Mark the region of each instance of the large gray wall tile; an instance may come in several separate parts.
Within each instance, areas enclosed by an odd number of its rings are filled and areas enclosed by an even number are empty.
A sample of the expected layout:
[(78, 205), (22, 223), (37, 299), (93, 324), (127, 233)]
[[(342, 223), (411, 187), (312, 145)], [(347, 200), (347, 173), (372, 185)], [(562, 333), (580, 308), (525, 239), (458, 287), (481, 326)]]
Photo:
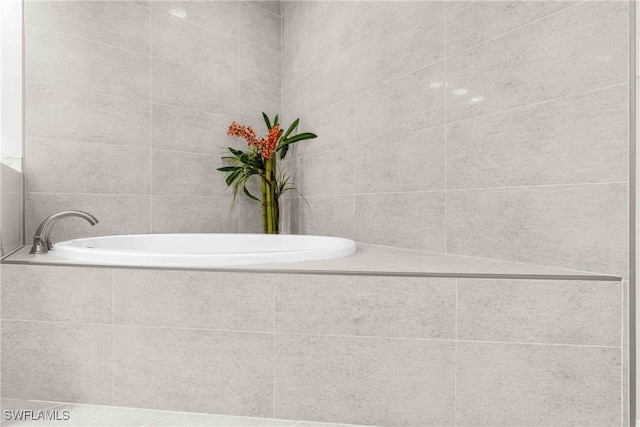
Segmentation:
[(445, 190), (445, 126), (440, 126), (359, 145), (353, 149), (359, 154), (354, 155), (354, 169), (355, 193), (364, 193)]
[(281, 72), (280, 70), (281, 77), (280, 82), (282, 87), (289, 85), (301, 77), (300, 72), (300, 66), (301, 68), (300, 59), (299, 46), (298, 42), (293, 43), (282, 52), (281, 61)]
[(615, 87), (564, 98), (489, 116), (483, 116), (451, 124), (447, 128), (447, 188), (469, 188), (624, 181), (628, 179), (628, 117), (627, 106), (628, 88), (626, 84)]
[(354, 121), (355, 143), (367, 142), (371, 140), (394, 136), (397, 132), (405, 132), (409, 129), (415, 130), (444, 124), (445, 117), (444, 112), (444, 62), (440, 62), (357, 95), (354, 99), (355, 120)]
[[(326, 152), (304, 157), (300, 159), (299, 179), (297, 181), (301, 193), (306, 196), (332, 196), (348, 194), (352, 194), (354, 183), (353, 161), (354, 152), (352, 148), (345, 148), (332, 151)], [(310, 140), (299, 143), (302, 144), (313, 144), (315, 140)]]
[(351, 6), (348, 2), (343, 2), (339, 0), (331, 0), (327, 1), (319, 1), (299, 2), (299, 8), (298, 20), (300, 27), (300, 37), (307, 31), (310, 31), (324, 24), (322, 18), (332, 16), (340, 11), (344, 12), (350, 10)]
[(622, 282), (592, 282), (513, 280), (488, 280), (460, 279), (458, 283), (457, 305), (458, 309), (457, 331), (459, 339), (466, 340), (548, 343), (587, 345), (621, 346), (620, 324), (622, 305)]
[(25, 78), (29, 81), (58, 85), (144, 100), (149, 100), (149, 57), (142, 54), (99, 43), (68, 36), (55, 32), (46, 31), (32, 26), (25, 26)]
[(309, 114), (321, 108), (326, 107), (347, 98), (353, 94), (353, 59), (350, 52), (346, 51), (339, 55), (334, 57), (326, 62), (323, 67), (319, 67), (300, 79), (299, 95), (300, 99), (300, 115), (304, 115)]
[(353, 335), (395, 337), (436, 338), (453, 339), (455, 334), (455, 279), (343, 276), (285, 275), (276, 279), (276, 332), (312, 334)]
[(402, 22), (412, 23), (416, 24), (416, 18), (419, 20), (425, 17), (420, 15), (426, 6), (421, 2), (403, 1), (399, 2), (394, 0), (379, 0), (381, 1), (370, 2), (362, 1), (354, 2), (354, 16), (353, 29), (355, 42), (361, 41), (370, 37), (393, 24), (402, 25)]
[(193, 153), (163, 150), (153, 150), (152, 157), (152, 193), (156, 195), (215, 196), (222, 195), (226, 188), (223, 174), (216, 170), (221, 164), (218, 156), (198, 153)]
[(14, 398), (98, 404), (112, 404), (113, 380), (113, 330), (112, 326), (35, 322), (10, 321), (4, 320), (2, 324), (2, 391), (4, 396)]
[[(597, 2), (586, 2), (453, 57), (447, 59), (447, 83), (451, 85), (447, 93), (447, 116), (449, 121), (463, 119), (621, 83), (627, 81), (627, 53), (628, 49), (627, 18), (627, 4), (623, 2)], [(473, 98), (482, 99), (474, 103)]]
[(118, 324), (152, 326), (178, 327), (254, 331), (273, 331), (273, 276), (257, 274), (143, 270), (114, 270), (114, 321)]
[(151, 101), (154, 103), (174, 106), (221, 114), (236, 114), (238, 101), (238, 80), (231, 77), (219, 74), (203, 69), (188, 66), (155, 58), (151, 59)]
[(353, 80), (356, 92), (362, 91), (418, 70), (443, 59), (445, 54), (444, 19), (444, 2), (436, 1), (418, 2), (410, 6), (412, 14), (375, 34), (371, 37), (354, 46), (354, 76)]
[(325, 235), (351, 238), (355, 238), (355, 209), (353, 196), (343, 196), (309, 197), (305, 196), (307, 203), (303, 201), (298, 202), (299, 220), (299, 231), (302, 234), (319, 235)]
[(242, 41), (239, 47), (240, 56), (239, 61), (239, 79), (279, 88), (281, 85), (281, 52), (259, 45)]
[(2, 319), (53, 321), (66, 321), (80, 323), (99, 323), (108, 324), (112, 323), (111, 278), (111, 270), (86, 268), (7, 265), (3, 267), (2, 286)]
[(621, 421), (621, 370), (620, 349), (591, 347), (469, 343), (459, 343), (457, 353), (457, 426), (527, 426), (560, 425), (592, 426), (619, 425)]
[(26, 141), (26, 167), (29, 171), (26, 178), (26, 192), (62, 193), (143, 194), (149, 194), (150, 187), (149, 178), (150, 156), (148, 148), (140, 148), (103, 144), (86, 143), (30, 137)]
[(609, 184), (453, 191), (447, 192), (447, 252), (455, 254), (484, 257), (620, 275), (627, 275), (627, 184)]
[[(316, 134), (317, 138), (299, 143), (294, 146), (295, 153), (300, 156), (315, 154), (321, 152), (339, 148), (344, 149), (353, 145), (354, 138), (353, 131), (354, 108), (353, 103), (353, 99), (349, 98), (300, 118), (300, 122), (298, 128), (298, 132), (311, 132)], [(283, 95), (283, 104), (287, 104), (287, 98)]]
[(107, 235), (150, 233), (150, 197), (139, 195), (106, 195), (27, 193), (25, 202), (26, 208), (26, 233), (28, 240), (32, 238), (36, 229), (41, 222), (53, 213), (65, 210), (83, 210), (96, 216), (100, 222), (94, 226), (90, 226), (86, 221), (76, 218), (68, 218), (56, 223), (51, 235), (54, 242), (76, 238)]
[(227, 135), (227, 129), (236, 116), (217, 114), (162, 105), (151, 104), (151, 143), (153, 148), (181, 151), (203, 153), (215, 155), (221, 155), (224, 147), (235, 145), (235, 139)]
[(566, 8), (577, 3), (570, 1), (489, 1), (478, 2), (470, 1), (447, 2), (446, 12), (447, 44), (447, 55), (451, 55), (504, 34), (508, 32)]
[(81, 38), (95, 41), (143, 53), (149, 53), (149, 10), (126, 1), (26, 1), (25, 6), (25, 18), (27, 24), (63, 33)]
[(0, 244), (0, 253), (4, 255), (23, 244), (23, 214), (21, 206), (23, 198), (21, 193), (11, 192), (1, 192), (0, 214), (2, 234), (2, 238)]
[(300, 81), (296, 79), (296, 81), (281, 89), (281, 98), (282, 118), (288, 123), (290, 123), (301, 116), (302, 108), (300, 107), (301, 103), (299, 95), (300, 85)]
[(281, 1), (261, 0), (249, 1), (251, 0), (240, 0), (242, 1), (246, 1), (250, 4), (268, 11), (278, 16), (281, 16)]
[[(280, 113), (281, 107), (281, 90), (277, 87), (264, 85), (247, 81), (240, 81), (239, 86), (239, 117), (254, 120), (261, 120), (263, 111), (272, 119), (275, 115)], [(266, 129), (255, 128), (259, 137), (266, 136)]]
[(279, 418), (375, 425), (408, 426), (452, 425), (454, 421), (454, 343), (447, 341), (410, 340), (368, 338), (313, 337), (300, 335), (276, 335), (276, 409), (275, 416)]
[(27, 136), (42, 137), (46, 138), (142, 147), (149, 147), (149, 106), (147, 102), (70, 88), (32, 83), (27, 83), (25, 87), (25, 129)]
[[(356, 2), (344, 2), (344, 5), (338, 8), (329, 16), (324, 15), (318, 16), (314, 23), (316, 28), (303, 28), (300, 36), (299, 43), (300, 69), (301, 75), (306, 75), (310, 73), (321, 64), (338, 55), (351, 47), (353, 43), (352, 33), (353, 11), (353, 4)], [(331, 33), (331, 37), (326, 36)]]
[(179, 17), (190, 23), (214, 30), (228, 36), (237, 37), (238, 33), (238, 1), (219, 1), (179, 0), (153, 0), (148, 3), (152, 10)]
[(282, 49), (285, 50), (289, 48), (294, 44), (299, 42), (299, 37), (301, 30), (298, 17), (300, 12), (301, 5), (296, 1), (286, 1), (282, 3), (283, 11), (281, 22), (281, 35)]
[(239, 208), (231, 209), (231, 194), (218, 197), (199, 196), (161, 195), (152, 195), (152, 233), (202, 233), (225, 232), (236, 232), (238, 228), (238, 221), (243, 215)]
[(277, 51), (281, 51), (281, 18), (261, 8), (259, 8), (246, 2), (240, 2), (238, 19), (239, 27), (239, 38), (240, 40), (258, 44)]
[(131, 327), (115, 326), (115, 405), (160, 409), (264, 417), (273, 416), (273, 338), (271, 334), (180, 329)]
[[(445, 193), (441, 191), (425, 192), (364, 194), (355, 195), (356, 240), (365, 243), (370, 243), (436, 252), (444, 252), (445, 246)], [(411, 205), (411, 209), (406, 208)]]
[(234, 38), (203, 27), (194, 25), (178, 17), (170, 16), (163, 13), (153, 12), (151, 16), (151, 56), (209, 70), (226, 76), (237, 77), (238, 69), (238, 41)]

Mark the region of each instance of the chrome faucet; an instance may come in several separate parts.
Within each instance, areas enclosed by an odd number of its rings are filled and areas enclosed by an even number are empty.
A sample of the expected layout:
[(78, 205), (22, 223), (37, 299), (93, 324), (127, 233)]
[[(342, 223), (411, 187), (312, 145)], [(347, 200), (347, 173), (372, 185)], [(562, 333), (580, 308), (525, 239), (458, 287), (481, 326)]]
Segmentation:
[(81, 211), (63, 211), (54, 214), (45, 219), (39, 226), (35, 232), (34, 239), (30, 254), (46, 254), (53, 246), (51, 242), (51, 233), (53, 225), (61, 218), (72, 216), (83, 218), (89, 222), (92, 226), (97, 224), (99, 221), (91, 214)]

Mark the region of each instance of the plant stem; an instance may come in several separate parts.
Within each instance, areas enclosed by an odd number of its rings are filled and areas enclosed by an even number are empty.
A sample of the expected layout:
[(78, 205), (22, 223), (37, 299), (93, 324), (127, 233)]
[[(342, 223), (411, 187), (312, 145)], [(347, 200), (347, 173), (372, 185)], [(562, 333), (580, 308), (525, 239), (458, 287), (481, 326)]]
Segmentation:
[(268, 234), (268, 227), (267, 202), (267, 186), (265, 182), (264, 177), (261, 177), (262, 207), (263, 232)]
[(266, 195), (266, 205), (267, 227), (267, 233), (272, 234), (276, 233), (276, 225), (274, 219), (274, 211), (275, 179), (274, 169), (275, 163), (275, 158), (271, 157), (273, 158), (265, 160), (265, 174), (267, 179), (266, 184), (267, 188)]

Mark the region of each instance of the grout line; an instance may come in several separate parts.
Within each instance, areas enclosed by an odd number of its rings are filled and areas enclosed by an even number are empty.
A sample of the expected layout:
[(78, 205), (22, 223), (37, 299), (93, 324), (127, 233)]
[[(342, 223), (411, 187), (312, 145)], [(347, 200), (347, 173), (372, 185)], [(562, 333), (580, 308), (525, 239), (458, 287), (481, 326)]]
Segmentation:
[(585, 344), (555, 343), (547, 342), (532, 342), (477, 340), (469, 339), (439, 338), (401, 337), (387, 336), (353, 335), (285, 332), (274, 333), (267, 331), (238, 330), (198, 328), (190, 327), (160, 326), (117, 324), (113, 325), (58, 321), (43, 321), (11, 319), (2, 319), (2, 321), (9, 322), (57, 324), (88, 326), (109, 326), (125, 328), (148, 329), (165, 329), (191, 331), (201, 331), (227, 333), (274, 335), (301, 336), (312, 337), (361, 339), (370, 340), (401, 340), (410, 341), (464, 343), (489, 344), (512, 345), (539, 346), (564, 347), (593, 348), (599, 348), (620, 349), (620, 346)]
[(237, 11), (236, 16), (236, 21), (238, 34), (237, 41), (237, 58), (236, 58), (238, 66), (236, 75), (237, 83), (237, 109), (236, 120), (240, 121), (240, 33), (241, 29), (240, 28), (240, 0), (236, 0)]
[(458, 318), (459, 314), (458, 297), (458, 279), (455, 279), (455, 331), (454, 354), (454, 427), (457, 426), (457, 387), (458, 381), (457, 377), (458, 367)]
[[(193, 108), (185, 106), (155, 102), (138, 98), (133, 98), (109, 93), (86, 89), (46, 82), (42, 82), (35, 80), (27, 80), (26, 83), (34, 85), (48, 86), (69, 91), (83, 92), (127, 100), (137, 102), (144, 105), (160, 106), (196, 112), (200, 113), (228, 118), (233, 118), (236, 116), (224, 113), (207, 111)], [(242, 80), (251, 83), (256, 83), (254, 82), (248, 81)], [(29, 136), (38, 136), (36, 135), (26, 135)], [(251, 117), (246, 119), (251, 120)]]
[(29, 27), (36, 29), (40, 32), (57, 34), (69, 38), (80, 40), (87, 42), (94, 43), (111, 48), (142, 56), (148, 57), (150, 54), (130, 49), (96, 40), (91, 39), (76, 35), (71, 34), (58, 30), (40, 26), (28, 22), (25, 26), (25, 30)]
[(273, 418), (276, 418), (276, 405), (277, 401), (276, 396), (276, 335), (276, 291), (277, 287), (276, 280), (276, 275), (272, 279), (272, 305), (273, 327), (272, 355), (273, 359), (273, 368), (272, 372), (273, 384)]
[(68, 91), (75, 91), (84, 92), (106, 96), (110, 97), (123, 99), (137, 102), (141, 104), (148, 105), (150, 100), (148, 99), (137, 98), (126, 96), (110, 93), (98, 91), (90, 89), (81, 88), (48, 82), (43, 82), (36, 80), (28, 79), (30, 80), (25, 80), (25, 85), (35, 85), (50, 86), (55, 88), (64, 89)]
[(623, 184), (628, 184), (628, 181), (605, 181), (603, 182), (592, 182), (570, 183), (539, 184), (535, 185), (506, 186), (486, 187), (467, 188), (455, 189), (447, 189), (446, 192), (482, 191), (487, 190), (521, 189), (536, 188), (559, 187), (586, 186), (608, 185)]
[(114, 300), (114, 271), (115, 270), (111, 269), (111, 301), (112, 323), (112, 405), (115, 405), (115, 345), (115, 316), (114, 305), (115, 307)]
[[(355, 128), (355, 101), (352, 100), (350, 109), (351, 113), (351, 124), (350, 128), (351, 132), (350, 139), (351, 137), (351, 152), (353, 176), (352, 177), (352, 203), (353, 219), (352, 236), (356, 239), (358, 228), (358, 224), (357, 220), (358, 216), (358, 208), (356, 193), (357, 181), (356, 164), (356, 148), (357, 144), (355, 144), (356, 135)], [(352, 48), (356, 44), (355, 39), (355, 18), (356, 14), (355, 3), (352, 3), (351, 18), (352, 22), (351, 31)], [(351, 63), (355, 65), (355, 50), (351, 50), (352, 54)]]
[[(89, 196), (96, 197), (94, 196), (117, 197), (151, 197), (151, 194), (135, 193), (76, 193), (54, 192), (26, 192), (26, 194), (33, 195), (57, 195), (80, 196)], [(156, 197), (182, 197), (205, 198), (224, 198), (228, 200), (228, 194), (201, 195), (197, 194), (186, 194), (152, 194)]]
[[(424, 194), (433, 193), (454, 192), (477, 191), (483, 191), (517, 189), (551, 188), (572, 187), (591, 186), (628, 184), (628, 181), (610, 181), (612, 182), (589, 183), (561, 184), (551, 184), (524, 186), (489, 187), (483, 188), (451, 189), (420, 190), (410, 191), (378, 192), (356, 192), (354, 196), (370, 196), (396, 194)], [(349, 193), (344, 193), (340, 194), (333, 194), (305, 195), (306, 199), (318, 198), (341, 197), (348, 197)], [(444, 254), (439, 252), (432, 252), (435, 253)]]
[[(627, 309), (625, 305), (626, 294), (625, 290), (629, 285), (629, 280), (622, 280), (620, 288), (620, 300), (621, 304), (620, 323), (620, 365), (620, 390), (621, 402), (620, 408), (621, 414), (621, 427), (624, 423), (625, 403), (627, 396), (625, 394), (625, 352), (626, 348), (625, 343), (625, 313)], [(630, 386), (631, 381), (629, 381)]]
[(568, 98), (577, 97), (600, 91), (602, 91), (628, 85), (628, 81), (624, 81), (587, 90), (542, 100), (495, 111), (487, 113), (480, 114), (465, 118), (447, 122), (447, 126), (473, 120), (511, 112), (519, 110), (546, 104), (549, 103), (562, 100)]
[[(126, 149), (130, 149), (147, 150), (147, 147), (140, 145), (128, 145), (97, 141), (90, 141), (77, 139), (55, 138), (45, 136), (29, 135), (26, 137), (31, 140), (36, 139), (73, 143), (95, 145), (101, 145), (111, 147), (116, 147)], [(148, 149), (155, 151), (162, 151), (185, 154), (191, 154), (205, 156), (212, 156), (217, 157), (219, 153), (213, 153), (200, 151), (186, 150), (181, 150), (172, 148), (158, 147), (153, 147), (151, 140)], [(219, 150), (223, 150), (226, 147), (220, 146), (218, 147), (213, 147)]]
[[(446, 56), (447, 48), (447, 4), (445, 0), (443, 4), (444, 46), (444, 79), (443, 94), (444, 100), (443, 104), (444, 114), (444, 189), (446, 190), (448, 186), (447, 179), (447, 123), (447, 54)], [(447, 213), (447, 204), (448, 200), (447, 195), (447, 190), (444, 193), (444, 222), (443, 226), (444, 230), (444, 253), (448, 254), (447, 227), (448, 218)]]
[[(153, 109), (151, 104), (152, 96), (152, 71), (151, 60), (149, 63), (149, 127), (149, 191), (149, 233), (153, 233), (153, 182), (153, 134), (152, 136), (153, 128)], [(150, 55), (151, 53), (151, 42), (153, 35), (151, 21), (151, 9), (149, 12), (149, 31)]]
[(126, 145), (120, 144), (108, 143), (97, 141), (75, 140), (71, 139), (42, 136), (28, 135), (27, 139), (32, 140), (31, 141), (35, 139), (38, 140), (55, 141), (67, 143), (85, 144), (94, 145), (99, 145), (109, 147), (115, 147), (120, 148), (124, 150), (136, 150), (145, 151), (149, 148), (141, 145)]

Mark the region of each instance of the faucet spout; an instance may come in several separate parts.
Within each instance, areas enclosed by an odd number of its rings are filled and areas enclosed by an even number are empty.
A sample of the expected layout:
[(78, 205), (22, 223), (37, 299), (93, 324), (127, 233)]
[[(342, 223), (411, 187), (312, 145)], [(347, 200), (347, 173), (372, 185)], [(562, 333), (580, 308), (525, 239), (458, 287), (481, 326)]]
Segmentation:
[(64, 211), (56, 213), (50, 216), (43, 221), (36, 230), (32, 247), (29, 254), (42, 254), (46, 253), (53, 248), (51, 241), (51, 231), (56, 222), (61, 218), (73, 216), (82, 218), (88, 221), (92, 226), (97, 224), (99, 222), (97, 218), (87, 212), (79, 211), (70, 211)]

